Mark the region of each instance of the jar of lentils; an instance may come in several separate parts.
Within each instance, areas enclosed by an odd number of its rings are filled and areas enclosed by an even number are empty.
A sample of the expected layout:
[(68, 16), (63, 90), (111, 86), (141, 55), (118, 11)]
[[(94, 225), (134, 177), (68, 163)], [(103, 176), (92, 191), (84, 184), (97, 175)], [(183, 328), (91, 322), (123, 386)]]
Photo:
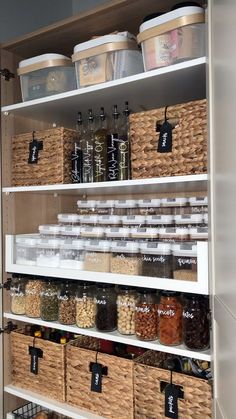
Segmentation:
[(96, 298), (96, 311), (95, 324), (98, 331), (109, 332), (114, 331), (117, 327), (117, 306), (116, 301), (117, 297), (116, 293), (115, 286), (111, 284), (100, 284), (97, 291)]
[(72, 325), (76, 323), (76, 295), (74, 285), (71, 281), (66, 281), (62, 284), (61, 289), (58, 298), (58, 319), (61, 324), (70, 325)]
[(24, 315), (25, 313), (25, 289), (26, 279), (20, 275), (16, 274), (13, 274), (10, 289), (10, 303), (11, 311), (13, 314), (20, 315)]
[(120, 286), (119, 288), (117, 300), (117, 311), (118, 321), (117, 326), (118, 330), (121, 334), (128, 335), (135, 335), (135, 309), (137, 301), (137, 294), (135, 289), (127, 286)]
[(159, 305), (158, 309), (159, 325), (159, 340), (161, 344), (166, 345), (180, 345), (182, 342), (183, 329), (182, 328), (182, 318), (183, 308), (180, 296), (180, 293), (172, 291), (162, 291)]
[(49, 321), (57, 321), (58, 319), (58, 285), (56, 281), (50, 280), (44, 282), (43, 288), (41, 294), (41, 316), (42, 320)]
[(158, 336), (158, 316), (157, 312), (158, 308), (157, 303), (157, 297), (156, 290), (148, 289), (138, 289), (138, 296), (136, 304), (135, 313), (135, 333), (137, 338), (141, 340), (147, 341), (156, 340)]
[(39, 318), (41, 314), (40, 308), (41, 300), (41, 293), (43, 286), (43, 280), (38, 277), (31, 277), (27, 282), (25, 290), (26, 310), (26, 316), (33, 318)]
[(84, 282), (78, 285), (77, 289), (76, 298), (76, 323), (78, 327), (83, 328), (91, 328), (95, 326), (95, 312), (96, 308), (94, 296), (94, 287), (92, 283)]
[(186, 297), (186, 299), (183, 310), (183, 340), (186, 347), (191, 350), (205, 350), (209, 348), (210, 340), (210, 327), (209, 306), (209, 302), (207, 298), (203, 296), (199, 296), (191, 294)]

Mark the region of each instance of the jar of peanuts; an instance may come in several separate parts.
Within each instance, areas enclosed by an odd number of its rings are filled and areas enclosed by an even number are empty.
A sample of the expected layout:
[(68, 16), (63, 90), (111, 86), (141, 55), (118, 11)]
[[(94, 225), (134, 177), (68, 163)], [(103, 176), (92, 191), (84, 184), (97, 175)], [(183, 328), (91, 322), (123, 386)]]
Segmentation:
[(95, 307), (94, 288), (93, 283), (84, 282), (78, 286), (77, 290), (76, 299), (76, 323), (78, 327), (83, 328), (90, 328), (94, 327), (95, 323)]
[(135, 314), (135, 333), (137, 338), (141, 340), (147, 341), (156, 340), (158, 336), (158, 315), (157, 310), (158, 310), (156, 290), (148, 289), (138, 289), (138, 298), (136, 303)]
[(41, 302), (41, 290), (42, 292), (44, 282), (41, 277), (37, 277), (35, 276), (30, 278), (27, 282), (25, 291), (26, 297), (25, 296), (26, 304), (26, 313), (25, 311), (26, 316), (33, 318), (39, 318), (41, 314), (40, 308)]
[(182, 342), (182, 336), (183, 332), (182, 325), (182, 316), (183, 308), (179, 292), (169, 291), (161, 291), (161, 297), (158, 309), (159, 327), (159, 340), (161, 344), (166, 345), (180, 345)]
[(126, 335), (135, 335), (135, 310), (137, 299), (137, 294), (134, 288), (126, 286), (120, 286), (118, 291), (117, 302), (117, 313), (118, 319), (117, 328), (120, 333)]
[(75, 292), (74, 285), (71, 281), (67, 280), (68, 281), (63, 281), (60, 292), (58, 298), (58, 319), (61, 324), (70, 325), (72, 325), (76, 323), (76, 307)]

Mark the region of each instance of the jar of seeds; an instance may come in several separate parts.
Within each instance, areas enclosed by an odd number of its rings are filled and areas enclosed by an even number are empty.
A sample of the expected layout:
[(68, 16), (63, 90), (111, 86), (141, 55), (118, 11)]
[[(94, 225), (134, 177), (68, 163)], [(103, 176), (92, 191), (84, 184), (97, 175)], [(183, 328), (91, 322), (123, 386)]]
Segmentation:
[(93, 284), (86, 282), (85, 282), (80, 285), (79, 285), (77, 289), (76, 300), (76, 323), (78, 327), (83, 328), (89, 328), (94, 327), (95, 323), (95, 308), (94, 289)]
[(137, 294), (135, 289), (127, 286), (120, 286), (119, 289), (117, 299), (117, 328), (120, 333), (126, 335), (135, 335), (135, 310), (137, 299)]
[(25, 287), (26, 279), (20, 275), (16, 274), (14, 274), (13, 276), (12, 274), (12, 279), (10, 289), (10, 303), (11, 311), (13, 314), (20, 315), (25, 315)]
[(58, 300), (58, 319), (61, 324), (70, 325), (72, 325), (76, 323), (76, 298), (75, 300), (76, 295), (74, 286), (72, 282), (68, 280), (64, 282), (63, 282), (59, 293)]
[(39, 318), (41, 314), (40, 307), (41, 292), (43, 287), (43, 280), (37, 277), (33, 277), (28, 280), (26, 285), (25, 292), (26, 311), (25, 312), (26, 316), (33, 318)]
[(41, 294), (41, 316), (42, 320), (49, 321), (57, 321), (58, 319), (58, 286), (56, 282), (57, 281), (49, 280), (44, 282), (43, 288)]

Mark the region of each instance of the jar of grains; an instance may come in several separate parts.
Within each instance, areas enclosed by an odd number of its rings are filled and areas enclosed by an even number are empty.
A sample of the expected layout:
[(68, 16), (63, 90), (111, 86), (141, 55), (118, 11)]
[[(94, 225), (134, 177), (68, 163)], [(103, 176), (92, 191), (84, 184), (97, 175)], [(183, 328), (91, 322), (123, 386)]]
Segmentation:
[(182, 244), (172, 244), (173, 262), (173, 278), (178, 280), (193, 281), (197, 281), (197, 245), (193, 243), (186, 243)]
[(172, 262), (171, 247), (170, 243), (152, 242), (147, 242), (140, 245), (142, 260), (142, 275), (145, 276), (161, 278), (172, 278)]
[(10, 288), (10, 303), (11, 311), (13, 314), (20, 315), (25, 315), (25, 289), (26, 279), (20, 275), (16, 274), (13, 274), (11, 283)]
[(99, 284), (95, 299), (96, 303), (96, 309), (95, 324), (98, 331), (111, 332), (117, 328), (117, 306), (116, 301), (117, 297), (114, 285), (110, 284)]
[(26, 298), (25, 296), (26, 302), (26, 313), (25, 311), (26, 316), (33, 318), (39, 318), (41, 314), (40, 308), (41, 300), (41, 293), (43, 286), (43, 280), (37, 277), (33, 277), (35, 278), (30, 278), (27, 282), (25, 292)]
[(41, 316), (42, 320), (49, 321), (57, 321), (58, 319), (58, 284), (54, 281), (50, 279), (50, 280), (44, 282), (43, 288), (41, 292)]
[(135, 333), (137, 338), (141, 340), (147, 341), (156, 340), (158, 337), (158, 315), (157, 310), (158, 310), (156, 290), (148, 289), (138, 289), (138, 298), (136, 303), (135, 314)]
[(137, 294), (135, 289), (127, 286), (120, 286), (119, 288), (117, 300), (117, 309), (118, 321), (117, 325), (118, 331), (122, 334), (127, 335), (131, 335), (135, 334), (135, 310), (137, 299)]
[(70, 325), (72, 325), (76, 323), (76, 295), (74, 286), (72, 282), (68, 280), (64, 282), (63, 282), (59, 293), (58, 300), (58, 319), (61, 324)]
[(78, 327), (83, 328), (91, 328), (95, 326), (95, 315), (96, 307), (94, 295), (94, 287), (92, 283), (84, 282), (78, 286), (77, 290), (76, 299), (76, 323)]
[(140, 256), (139, 243), (134, 242), (130, 241), (115, 241), (117, 242), (112, 242), (111, 247), (112, 252), (111, 263), (111, 272), (113, 273), (131, 275), (141, 275), (141, 261)]
[(182, 303), (180, 297), (180, 293), (172, 291), (162, 291), (158, 310), (159, 324), (159, 340), (161, 344), (166, 345), (180, 345), (182, 342), (182, 314), (183, 310)]
[(110, 262), (111, 256), (110, 249), (110, 245), (109, 241), (103, 240), (98, 241), (96, 240), (92, 240), (86, 243), (85, 244), (85, 252), (84, 265), (84, 269), (90, 271), (105, 272), (109, 272), (110, 270)]
[(209, 301), (206, 297), (202, 296), (198, 296), (191, 294), (186, 297), (186, 301), (184, 305), (183, 312), (183, 340), (186, 347), (191, 350), (205, 350), (209, 348), (210, 340), (210, 332)]

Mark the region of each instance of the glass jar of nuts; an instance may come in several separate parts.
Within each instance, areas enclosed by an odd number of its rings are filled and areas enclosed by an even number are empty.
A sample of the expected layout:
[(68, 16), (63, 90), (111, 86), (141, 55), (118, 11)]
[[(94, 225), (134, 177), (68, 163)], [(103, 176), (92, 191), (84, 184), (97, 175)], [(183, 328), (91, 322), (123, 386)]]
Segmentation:
[(157, 297), (156, 290), (150, 289), (138, 289), (138, 299), (136, 304), (135, 315), (135, 333), (138, 339), (146, 341), (156, 340), (158, 336), (158, 315), (157, 311), (158, 309), (157, 302)]
[(58, 319), (61, 324), (70, 325), (72, 325), (76, 323), (76, 295), (74, 286), (72, 282), (68, 280), (63, 283), (62, 284), (60, 292), (58, 298)]
[(78, 286), (76, 296), (76, 323), (78, 327), (83, 328), (90, 328), (94, 327), (95, 323), (95, 305), (94, 292), (94, 288), (92, 283), (85, 282)]
[(24, 315), (25, 313), (25, 287), (26, 279), (20, 275), (16, 274), (14, 274), (13, 276), (12, 274), (12, 279), (10, 289), (10, 303), (11, 311), (13, 314), (20, 315)]
[(118, 291), (117, 302), (117, 328), (120, 333), (126, 335), (135, 335), (135, 310), (137, 299), (137, 294), (135, 289), (127, 286), (120, 286)]
[(27, 282), (25, 292), (26, 310), (25, 312), (26, 316), (33, 318), (39, 318), (41, 313), (40, 312), (40, 296), (43, 286), (43, 280), (37, 277), (31, 277)]

